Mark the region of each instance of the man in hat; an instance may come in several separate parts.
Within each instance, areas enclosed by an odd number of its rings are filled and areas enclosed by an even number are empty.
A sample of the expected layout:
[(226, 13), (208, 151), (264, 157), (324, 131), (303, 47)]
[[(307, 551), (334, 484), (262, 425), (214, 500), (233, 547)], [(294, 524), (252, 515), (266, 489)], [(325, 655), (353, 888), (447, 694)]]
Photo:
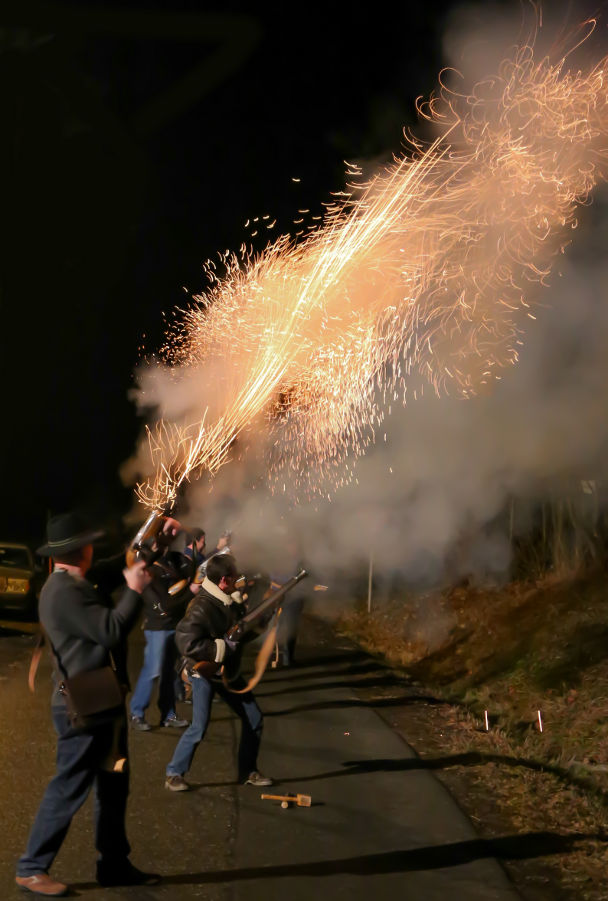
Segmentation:
[[(129, 860), (130, 847), (125, 833), (125, 816), (128, 786), (126, 713), (122, 713), (112, 721), (77, 731), (70, 724), (65, 699), (59, 689), (60, 680), (113, 664), (120, 682), (127, 687), (125, 641), (140, 612), (142, 592), (151, 579), (143, 561), (122, 570), (124, 559), (108, 561), (92, 568), (93, 545), (104, 533), (91, 530), (77, 514), (69, 513), (52, 518), (48, 523), (47, 542), (37, 553), (54, 559), (54, 569), (41, 591), (39, 606), (40, 621), (55, 659), (56, 683), (52, 698), (52, 717), (58, 737), (56, 771), (42, 800), (29, 836), (26, 851), (18, 862), (16, 882), (21, 889), (44, 896), (61, 896), (67, 893), (67, 886), (51, 878), (48, 873), (65, 837), (73, 817), (86, 799), (94, 784), (96, 795), (95, 815), (98, 881), (101, 886), (156, 884), (160, 877), (138, 870)], [(176, 534), (180, 527), (176, 520), (166, 519), (163, 529), (167, 535)], [(124, 589), (115, 607), (109, 594), (124, 579)]]

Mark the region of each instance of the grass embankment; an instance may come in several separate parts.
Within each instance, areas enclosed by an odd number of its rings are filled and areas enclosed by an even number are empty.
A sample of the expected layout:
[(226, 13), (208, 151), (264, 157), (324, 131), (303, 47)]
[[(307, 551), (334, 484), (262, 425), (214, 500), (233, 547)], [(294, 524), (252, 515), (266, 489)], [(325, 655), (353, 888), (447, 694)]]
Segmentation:
[[(369, 615), (361, 610), (343, 618), (340, 629), (373, 654), (381, 653), (390, 665), (404, 668), (413, 679), (433, 689), (435, 697), (446, 702), (428, 709), (429, 728), (413, 744), (420, 757), (443, 755), (447, 762), (437, 770), (486, 837), (520, 833), (550, 833), (542, 841), (533, 837), (518, 846), (524, 860), (508, 865), (525, 898), (568, 898), (595, 901), (608, 898), (608, 844), (595, 838), (608, 829), (608, 580), (603, 573), (583, 578), (512, 584), (501, 590), (458, 588), (408, 601), (392, 602)], [(485, 730), (485, 710), (489, 716), (490, 731)]]

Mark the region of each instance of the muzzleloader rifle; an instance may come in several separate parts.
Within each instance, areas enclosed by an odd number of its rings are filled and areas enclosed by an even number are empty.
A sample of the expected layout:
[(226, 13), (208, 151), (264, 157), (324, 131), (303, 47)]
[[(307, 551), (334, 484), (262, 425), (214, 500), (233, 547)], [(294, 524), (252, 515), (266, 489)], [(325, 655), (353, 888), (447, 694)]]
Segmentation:
[(128, 567), (143, 559), (148, 567), (155, 565), (174, 580), (173, 584), (167, 589), (169, 595), (174, 596), (180, 593), (187, 585), (189, 580), (183, 577), (163, 556), (171, 539), (166, 537), (163, 531), (164, 526), (169, 513), (163, 510), (154, 510), (149, 515), (132, 540), (126, 552), (126, 560)]
[[(225, 637), (231, 644), (238, 644), (262, 617), (278, 609), (283, 598), (294, 586), (308, 575), (307, 571), (302, 569), (292, 578), (238, 621), (228, 632)], [(222, 669), (223, 664), (210, 661), (200, 661), (191, 668), (204, 677), (210, 679)]]
[(155, 562), (162, 555), (164, 548), (159, 540), (162, 534), (167, 515), (164, 511), (154, 510), (149, 515), (132, 540), (126, 552), (126, 562), (129, 567), (142, 560), (149, 565)]

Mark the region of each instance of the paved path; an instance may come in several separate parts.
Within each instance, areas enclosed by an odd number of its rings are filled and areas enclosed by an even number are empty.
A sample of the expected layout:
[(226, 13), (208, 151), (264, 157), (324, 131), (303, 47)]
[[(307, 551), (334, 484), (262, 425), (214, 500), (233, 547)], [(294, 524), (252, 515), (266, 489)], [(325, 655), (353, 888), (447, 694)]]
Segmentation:
[[(152, 889), (101, 890), (92, 881), (94, 857), (89, 805), (76, 818), (52, 874), (71, 883), (76, 893), (93, 901), (117, 897), (140, 899), (205, 899), (209, 901), (309, 901), (409, 899), (416, 901), (516, 901), (519, 896), (496, 861), (488, 857), (490, 845), (478, 840), (472, 826), (430, 771), (420, 768), (411, 748), (350, 688), (351, 675), (366, 669), (365, 658), (346, 647), (316, 646), (314, 650), (303, 648), (303, 666), (269, 673), (256, 693), (267, 718), (260, 767), (278, 780), (275, 790), (311, 794), (313, 807), (282, 809), (276, 802), (261, 801), (259, 789), (235, 785), (236, 722), (221, 702), (215, 703), (211, 728), (196, 757), (190, 777), (194, 791), (172, 795), (163, 788), (163, 772), (178, 736), (170, 729), (132, 735), (133, 786), (129, 812), (129, 827), (135, 863), (167, 874), (163, 885)], [(0, 859), (0, 898), (13, 895), (13, 863), (22, 849), (35, 809), (53, 767), (53, 741), (47, 709), (49, 664), (41, 668), (39, 693), (32, 700), (25, 687), (30, 637), (0, 637), (0, 715), (5, 726), (0, 732), (0, 752), (5, 765), (0, 772), (0, 815), (4, 842)], [(136, 672), (141, 652), (141, 635), (133, 636), (133, 666)]]
[(372, 709), (358, 701), (353, 691), (344, 685), (350, 668), (355, 668), (346, 651), (330, 662), (271, 674), (257, 693), (265, 713), (264, 768), (279, 780), (282, 789), (312, 795), (313, 807), (282, 809), (278, 804), (242, 794), (235, 857), (235, 899), (284, 896), (292, 901), (343, 898), (380, 901), (400, 898), (460, 901), (515, 901), (519, 896), (496, 861), (486, 858), (485, 846), (442, 785), (426, 770), (417, 768), (415, 754)]

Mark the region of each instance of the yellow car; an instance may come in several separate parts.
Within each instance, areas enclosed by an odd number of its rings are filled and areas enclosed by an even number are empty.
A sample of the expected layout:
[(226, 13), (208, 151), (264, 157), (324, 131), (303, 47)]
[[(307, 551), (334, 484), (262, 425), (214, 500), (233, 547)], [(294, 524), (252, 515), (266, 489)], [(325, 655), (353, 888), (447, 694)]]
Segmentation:
[(0, 611), (11, 610), (29, 614), (35, 614), (37, 606), (37, 598), (42, 580), (42, 570), (36, 565), (33, 554), (27, 545), (4, 542), (0, 542)]

